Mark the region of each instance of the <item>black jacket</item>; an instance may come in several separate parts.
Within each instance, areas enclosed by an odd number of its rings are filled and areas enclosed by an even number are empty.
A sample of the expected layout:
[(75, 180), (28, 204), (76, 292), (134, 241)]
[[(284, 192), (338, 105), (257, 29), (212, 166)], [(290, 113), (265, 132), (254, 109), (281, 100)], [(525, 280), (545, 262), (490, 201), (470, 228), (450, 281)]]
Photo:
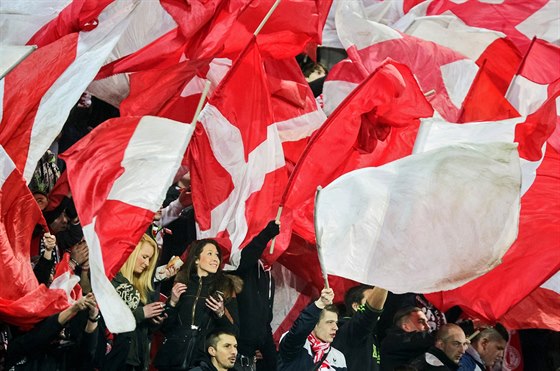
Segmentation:
[(418, 371), (454, 371), (458, 370), (459, 366), (450, 359), (447, 356), (443, 351), (435, 347), (431, 347), (426, 353), (421, 355), (411, 362), (410, 365), (416, 367)]
[[(195, 346), (194, 356), (190, 364), (193, 365), (206, 358), (206, 352), (204, 348), (204, 340), (207, 334), (215, 330), (221, 329), (238, 334), (238, 328), (239, 318), (235, 294), (226, 293), (225, 306), (227, 313), (220, 318), (205, 305), (205, 300), (219, 283), (217, 280), (232, 280), (232, 276), (219, 274), (220, 275), (212, 274), (201, 278), (195, 273), (189, 279), (187, 286), (187, 290), (181, 296), (178, 303), (175, 307), (167, 306), (166, 310), (168, 317), (162, 325), (161, 329), (165, 337), (180, 337), (190, 332), (192, 326), (196, 326), (199, 330)], [(232, 283), (237, 287), (238, 283)], [(232, 324), (229, 318), (233, 320)]]
[(254, 356), (257, 349), (263, 353), (263, 358), (271, 361), (268, 370), (272, 371), (276, 364), (276, 353), (272, 338), (271, 322), (274, 297), (274, 282), (270, 271), (265, 271), (259, 262), (261, 256), (268, 242), (279, 233), (279, 226), (272, 220), (264, 230), (259, 233), (250, 243), (241, 250), (240, 264), (236, 270), (231, 273), (243, 279), (243, 289), (237, 297), (239, 310), (240, 328), (238, 340), (238, 349), (240, 354), (250, 357)]
[(360, 307), (353, 317), (349, 318), (345, 318), (340, 321), (339, 329), (333, 343), (333, 345), (345, 355), (347, 366), (349, 371), (379, 371), (379, 348), (374, 331), (381, 312), (372, 308), (367, 303)]
[(387, 335), (381, 343), (381, 371), (392, 371), (395, 367), (408, 364), (411, 361), (425, 352), (434, 342), (433, 337), (427, 332), (407, 332), (395, 326), (388, 330)]

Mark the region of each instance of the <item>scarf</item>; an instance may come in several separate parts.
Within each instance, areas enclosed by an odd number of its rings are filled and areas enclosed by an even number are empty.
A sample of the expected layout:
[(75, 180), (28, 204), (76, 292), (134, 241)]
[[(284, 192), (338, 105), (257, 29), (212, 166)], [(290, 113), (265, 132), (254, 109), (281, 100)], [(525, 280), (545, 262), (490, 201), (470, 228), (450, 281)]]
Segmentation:
[[(327, 354), (330, 350), (330, 344), (322, 341), (316, 337), (312, 333), (306, 338), (310, 342), (311, 348), (314, 354), (313, 361), (315, 364), (321, 360), (325, 354), (325, 351)], [(321, 365), (318, 370), (330, 370), (330, 365), (325, 357)]]

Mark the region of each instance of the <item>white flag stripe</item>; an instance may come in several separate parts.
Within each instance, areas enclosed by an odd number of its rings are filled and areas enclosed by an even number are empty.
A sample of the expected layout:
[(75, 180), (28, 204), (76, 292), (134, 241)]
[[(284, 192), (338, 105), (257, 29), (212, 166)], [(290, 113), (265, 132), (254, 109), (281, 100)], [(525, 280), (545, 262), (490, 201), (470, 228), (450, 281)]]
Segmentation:
[(383, 287), (395, 293), (413, 292), (425, 293), (456, 288), (493, 268), (516, 239), (520, 204), (520, 179), (519, 158), (514, 143), (492, 143), (448, 146), (424, 153), (413, 155), (377, 168), (365, 168), (346, 174), (334, 181), (321, 191), (316, 207), (319, 244), (323, 250), (328, 273)]
[(543, 288), (548, 289), (557, 293), (558, 294), (560, 294), (560, 271), (559, 271), (548, 280), (540, 286)]
[(31, 135), (30, 145), (24, 172), (24, 178), (29, 182), (39, 159), (49, 147), (60, 132), (70, 110), (76, 103), (89, 84), (95, 76), (127, 26), (131, 15), (139, 0), (116, 0), (105, 9), (99, 16), (99, 26), (90, 32), (81, 32), (78, 39), (77, 54), (75, 60), (56, 81), (45, 94), (41, 100), (35, 119)]
[(560, 16), (559, 18), (560, 1), (556, 0), (549, 0), (543, 7), (515, 26), (515, 28), (529, 39), (532, 39), (536, 35), (540, 38), (552, 43), (558, 44), (560, 40)]
[(323, 124), (326, 119), (326, 116), (322, 109), (318, 107), (315, 111), (300, 115), (291, 119), (275, 123), (281, 140), (283, 142), (297, 141), (310, 136)]
[(508, 100), (516, 109), (521, 115), (528, 115), (534, 112), (541, 107), (548, 97), (548, 84), (539, 84), (528, 79), (521, 75), (516, 75), (510, 86), (506, 97)]
[(475, 62), (471, 60), (465, 59), (449, 63), (441, 66), (440, 69), (445, 87), (453, 104), (459, 109), (460, 109), (465, 98), (477, 74), (479, 69)]
[(82, 227), (84, 236), (88, 243), (91, 280), (92, 289), (94, 293), (101, 312), (108, 329), (114, 333), (120, 333), (132, 331), (136, 328), (136, 323), (133, 315), (130, 309), (118, 294), (105, 274), (100, 242), (95, 230), (96, 220), (95, 216), (90, 224)]
[[(164, 199), (165, 194), (161, 194), (160, 190), (171, 184), (193, 132), (193, 126), (168, 119), (150, 116), (144, 116), (139, 122), (137, 127), (126, 148), (124, 157), (121, 164), (125, 170), (115, 182), (107, 198), (117, 200), (155, 212), (159, 209)], [(167, 148), (163, 152), (162, 148)]]
[(225, 201), (211, 211), (211, 228), (207, 230), (199, 230), (197, 224), (197, 238), (209, 238), (214, 237), (221, 231), (227, 230), (232, 244), (230, 263), (233, 268), (239, 264), (239, 248), (247, 233), (248, 228), (245, 216), (245, 204), (251, 194), (261, 189), (264, 183), (265, 175), (284, 166), (285, 162), (282, 148), (277, 129), (275, 125), (268, 125), (267, 130), (267, 139), (250, 153), (246, 162), (244, 158), (243, 147), (238, 145), (226, 146), (222, 143), (242, 143), (240, 131), (225, 118), (218, 109), (207, 103), (198, 120), (205, 127), (215, 158), (231, 176), (234, 188)]
[(9, 176), (13, 171), (16, 167), (12, 160), (8, 154), (4, 149), (2, 145), (0, 145), (0, 190)]
[(338, 80), (331, 80), (329, 81), (325, 81), (323, 89), (324, 111), (327, 116), (330, 116), (334, 111), (342, 102), (359, 84), (346, 81)]

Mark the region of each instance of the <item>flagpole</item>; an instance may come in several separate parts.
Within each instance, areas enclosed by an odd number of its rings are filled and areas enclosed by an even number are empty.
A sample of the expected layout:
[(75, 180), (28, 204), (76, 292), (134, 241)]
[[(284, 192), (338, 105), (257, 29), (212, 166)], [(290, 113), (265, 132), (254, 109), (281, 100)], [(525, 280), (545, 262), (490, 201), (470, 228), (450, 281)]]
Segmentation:
[(271, 8), (265, 16), (257, 28), (254, 33), (254, 36), (257, 36), (260, 32), (268, 20), (271, 16), (274, 11), (279, 4), (280, 2), (280, 0), (276, 0), (274, 4), (273, 4)]
[(198, 118), (203, 106), (211, 84), (210, 80), (207, 79), (205, 83), (203, 91), (197, 107), (192, 121), (191, 124), (195, 126), (196, 128), (196, 124), (198, 120)]
[[(279, 223), (280, 219), (283, 209), (283, 205), (280, 205), (277, 213), (275, 221)], [(269, 250), (269, 254), (272, 255), (274, 251), (275, 242), (276, 236), (272, 239), (271, 245)]]
[(316, 239), (316, 244), (319, 262), (321, 271), (325, 284), (325, 288), (329, 288), (328, 276), (319, 242), (318, 236), (319, 236), (317, 228), (317, 204), (320, 192), (323, 188), (320, 186), (318, 186), (315, 194), (314, 213), (314, 223)]

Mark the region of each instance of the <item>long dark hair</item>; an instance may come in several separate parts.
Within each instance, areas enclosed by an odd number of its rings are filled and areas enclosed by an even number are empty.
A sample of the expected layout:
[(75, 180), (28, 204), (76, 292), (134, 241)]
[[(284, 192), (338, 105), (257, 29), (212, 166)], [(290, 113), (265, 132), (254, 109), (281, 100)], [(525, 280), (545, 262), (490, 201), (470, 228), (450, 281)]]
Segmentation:
[(216, 275), (222, 276), (222, 270), (221, 266), (222, 260), (222, 253), (220, 248), (218, 244), (215, 240), (211, 239), (203, 239), (195, 241), (190, 245), (188, 254), (185, 263), (175, 278), (175, 282), (187, 284), (191, 275), (196, 272), (196, 267), (195, 263), (197, 259), (199, 259), (204, 247), (208, 244), (214, 245), (217, 249), (218, 255), (220, 262)]

